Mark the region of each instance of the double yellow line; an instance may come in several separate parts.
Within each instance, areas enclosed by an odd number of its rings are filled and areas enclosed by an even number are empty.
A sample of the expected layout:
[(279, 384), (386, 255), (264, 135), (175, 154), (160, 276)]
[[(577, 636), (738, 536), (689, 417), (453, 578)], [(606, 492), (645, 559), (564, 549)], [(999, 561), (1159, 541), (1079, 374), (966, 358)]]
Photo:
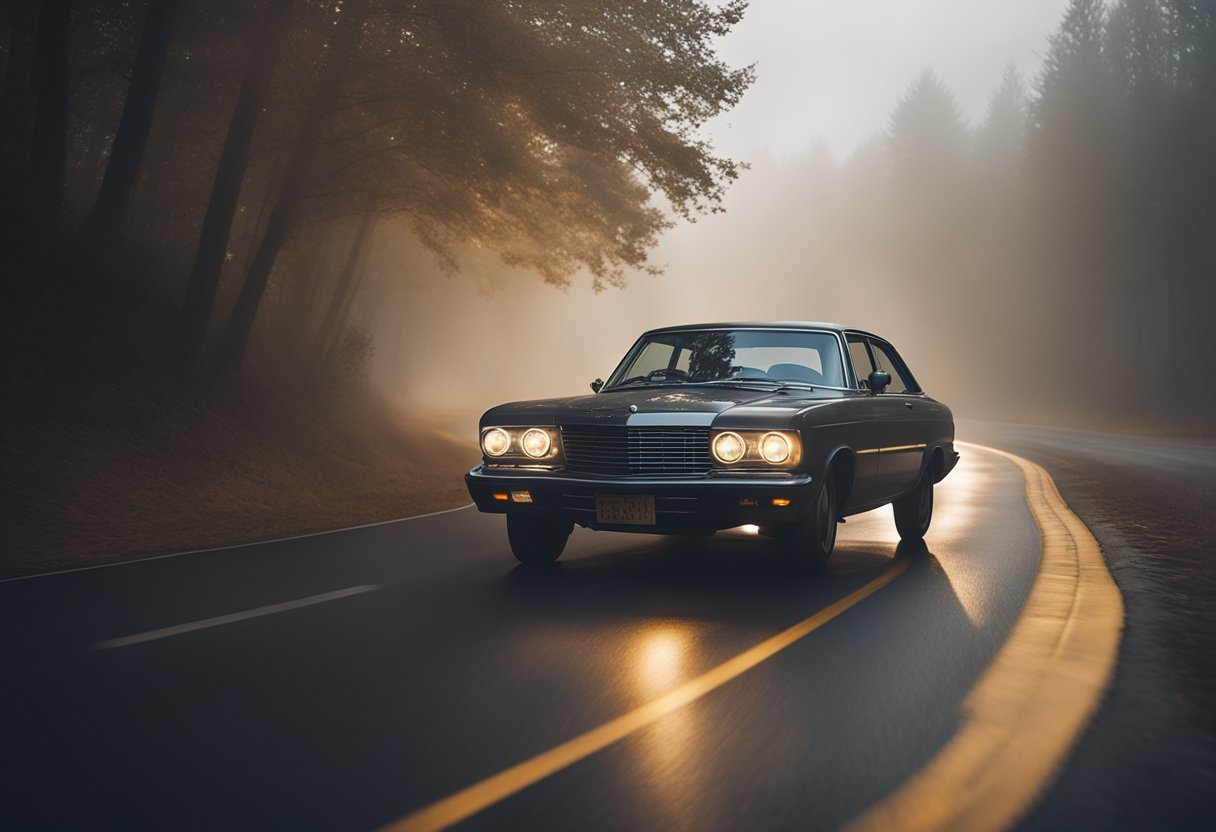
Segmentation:
[[(1046, 471), (1030, 461), (995, 449), (971, 446), (1007, 457), (1025, 474), (1027, 502), (1040, 530), (1042, 551), (1039, 573), (1020, 618), (995, 659), (966, 700), (968, 715), (957, 734), (924, 769), (849, 826), (852, 832), (895, 829), (1004, 829), (1021, 817), (1049, 783), (1091, 717), (1113, 672), (1123, 619), (1122, 600), (1092, 535), (1063, 501)], [(419, 810), (385, 828), (394, 832), (441, 830), (466, 819), (622, 739), (733, 680), (848, 610), (906, 571), (909, 560), (901, 556), (871, 582), (806, 619), (647, 704)]]

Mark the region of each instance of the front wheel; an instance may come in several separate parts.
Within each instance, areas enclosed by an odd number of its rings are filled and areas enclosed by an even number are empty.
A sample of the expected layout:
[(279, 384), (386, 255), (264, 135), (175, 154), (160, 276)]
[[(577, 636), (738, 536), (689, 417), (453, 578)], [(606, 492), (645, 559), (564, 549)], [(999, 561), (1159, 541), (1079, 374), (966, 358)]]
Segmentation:
[(548, 564), (556, 561), (561, 554), (573, 529), (573, 521), (541, 516), (507, 514), (507, 534), (512, 551), (517, 560), (528, 565)]
[(913, 490), (903, 497), (893, 503), (894, 517), (897, 529), (902, 540), (912, 542), (921, 541), (930, 527), (933, 509), (933, 479), (927, 466)]
[(808, 571), (824, 571), (833, 550), (836, 537), (838, 515), (835, 477), (830, 470), (825, 475), (824, 482), (807, 517), (782, 532), (779, 538), (779, 545), (783, 556), (790, 564)]

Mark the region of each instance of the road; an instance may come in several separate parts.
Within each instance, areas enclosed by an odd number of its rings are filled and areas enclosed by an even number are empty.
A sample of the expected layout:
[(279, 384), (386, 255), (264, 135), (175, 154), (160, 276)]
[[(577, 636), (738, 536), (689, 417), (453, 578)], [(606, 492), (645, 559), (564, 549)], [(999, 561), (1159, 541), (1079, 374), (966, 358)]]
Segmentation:
[(314, 536), (0, 583), (1, 737), (0, 828), (376, 829), (646, 704), (897, 569), (896, 578), (749, 670), (527, 788), (516, 790), (464, 821), (459, 828), (596, 829), (836, 828), (859, 815), (924, 767), (960, 727), (965, 699), (1009, 635), (1037, 576), (1040, 542), (1018, 467), (995, 454), (974, 449), (941, 487), (927, 548), (900, 548), (888, 508), (848, 520), (828, 575), (797, 578), (780, 569), (767, 541), (741, 530), (694, 542), (577, 530), (557, 569), (537, 572), (514, 567), (501, 518), (466, 510)]
[(1047, 467), (1069, 504), (1093, 530), (1126, 603), (1126, 621), (1118, 664), (1110, 688), (1093, 723), (1077, 745), (1066, 770), (1025, 822), (1031, 829), (1136, 829), (1211, 830), (1216, 824), (1216, 676), (1216, 563), (1212, 545), (1216, 536), (1216, 443), (1210, 439), (1139, 437), (1011, 424), (962, 422), (959, 431), (975, 440), (1008, 448)]

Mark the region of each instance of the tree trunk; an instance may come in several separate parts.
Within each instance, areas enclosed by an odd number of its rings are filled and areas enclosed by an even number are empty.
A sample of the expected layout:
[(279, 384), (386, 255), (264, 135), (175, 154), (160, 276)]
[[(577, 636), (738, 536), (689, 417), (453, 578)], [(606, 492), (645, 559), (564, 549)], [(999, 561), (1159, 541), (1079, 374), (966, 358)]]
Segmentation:
[(5, 67), (3, 87), (0, 91), (0, 146), (10, 159), (23, 158), (28, 149), (32, 103), (33, 68), (37, 13), (34, 2), (26, 2), (10, 11), (11, 18), (9, 51)]
[(252, 55), (246, 69), (214, 181), (184, 302), (178, 317), (177, 350), (182, 368), (188, 372), (195, 372), (200, 366), (238, 200), (256, 126), (273, 73), (278, 50), (288, 23), (292, 0), (270, 0), (262, 26), (252, 46)]
[(340, 337), (341, 327), (344, 322), (354, 298), (362, 272), (360, 264), (376, 221), (375, 214), (368, 214), (359, 224), (327, 310), (326, 315), (319, 328), (314, 347), (313, 364), (317, 363), (328, 354), (332, 353)]
[(106, 172), (89, 220), (91, 225), (106, 234), (117, 235), (121, 230), (140, 167), (154, 115), (158, 93), (164, 71), (172, 27), (177, 5), (176, 0), (152, 0), (145, 21), (122, 114), (111, 150)]
[(70, 217), (78, 208), (83, 207), (93, 193), (97, 183), (99, 163), (106, 143), (106, 137), (101, 135), (99, 130), (92, 129), (77, 139), (78, 143), (85, 144), (83, 156), (69, 178), (72, 184), (65, 189), (65, 210)]
[(69, 96), (69, 44), (71, 13), (71, 0), (47, 0), (41, 4), (35, 52), (35, 110), (31, 143), (31, 165), (41, 191), (42, 207), (48, 220), (53, 224), (61, 221), (64, 196), (66, 138)]
[(246, 276), (219, 349), (219, 364), (227, 372), (238, 372), (243, 360), (259, 307), (279, 252), (296, 225), (307, 176), (314, 162), (322, 133), (340, 90), (367, 10), (368, 0), (355, 0), (344, 7), (334, 40), (334, 51), (322, 74), (317, 91), (310, 104), (286, 172), (285, 182), (272, 210), (260, 243)]
[[(321, 275), (329, 258), (330, 247), (334, 235), (332, 225), (327, 223), (318, 231), (318, 235), (308, 248), (305, 263), (297, 283), (296, 290), (280, 321), (280, 330), (283, 337), (305, 337), (313, 318), (313, 310)], [(297, 357), (302, 357), (302, 353), (297, 353)]]

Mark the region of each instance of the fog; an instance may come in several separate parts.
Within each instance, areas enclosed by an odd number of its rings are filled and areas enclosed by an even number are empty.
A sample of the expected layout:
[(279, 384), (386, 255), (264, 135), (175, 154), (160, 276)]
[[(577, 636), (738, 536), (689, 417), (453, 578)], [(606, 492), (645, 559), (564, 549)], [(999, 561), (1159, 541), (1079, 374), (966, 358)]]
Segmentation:
[(702, 321), (825, 320), (873, 330), (895, 343), (925, 389), (966, 415), (1126, 426), (1208, 424), (1216, 392), (1195, 378), (1216, 356), (1209, 311), (1216, 302), (1216, 12), (1208, 0), (1036, 0), (1032, 2), (650, 2), (497, 4), (470, 0), (267, 0), (263, 3), (83, 0), (73, 4), (21, 2), (0, 19), (4, 215), (15, 292), (36, 290), (34, 274), (63, 243), (89, 265), (62, 270), (157, 310), (151, 318), (171, 334), (131, 335), (187, 380), (261, 378), (322, 394), (322, 377), (370, 380), (410, 412), (478, 413), (499, 401), (579, 393), (608, 372), (647, 327)]
[(709, 126), (710, 136), (723, 151), (753, 160), (766, 154), (781, 158), (797, 155), (821, 140), (837, 159), (843, 158), (884, 126), (898, 92), (930, 65), (951, 85), (968, 120), (980, 121), (1007, 65), (1012, 64), (1028, 79), (1038, 72), (1050, 32), (1064, 11), (1066, 0), (1031, 0), (976, 3), (972, 0), (863, 0), (859, 2), (767, 0), (752, 4), (739, 27), (720, 43), (723, 57), (733, 64), (757, 63), (758, 79), (738, 107)]
[[(1211, 196), (1178, 172), (1186, 168), (1211, 181), (1213, 150), (1181, 134), (1211, 135), (1211, 113), (1202, 114), (1185, 90), (1197, 70), (1184, 45), (1169, 59), (1166, 30), (1186, 15), (1170, 4), (1131, 2), (1116, 4), (1054, 2), (981, 4), (945, 1), (913, 4), (756, 3), (720, 48), (733, 64), (757, 62), (757, 80), (738, 106), (708, 125), (709, 138), (751, 166), (725, 196), (723, 212), (680, 223), (664, 234), (652, 257), (663, 275), (631, 274), (626, 287), (595, 292), (584, 274), (559, 289), (479, 253), (455, 276), (442, 276), (425, 261), (400, 257), (411, 246), (402, 228), (382, 225), (374, 268), (382, 281), (401, 280), (392, 304), (376, 304), (377, 376), (394, 397), (415, 407), (477, 412), (499, 401), (583, 393), (593, 377), (606, 377), (640, 331), (690, 321), (831, 320), (875, 331), (895, 343), (927, 391), (969, 416), (1116, 426), (1204, 422), (1213, 397), (1184, 381), (1185, 355), (1208, 363), (1216, 358), (1201, 302), (1212, 300), (1212, 244), (1193, 222), (1211, 209)], [(1150, 108), (1145, 98), (1168, 89), (1175, 116)], [(1088, 77), (1091, 56), (1103, 78)]]

